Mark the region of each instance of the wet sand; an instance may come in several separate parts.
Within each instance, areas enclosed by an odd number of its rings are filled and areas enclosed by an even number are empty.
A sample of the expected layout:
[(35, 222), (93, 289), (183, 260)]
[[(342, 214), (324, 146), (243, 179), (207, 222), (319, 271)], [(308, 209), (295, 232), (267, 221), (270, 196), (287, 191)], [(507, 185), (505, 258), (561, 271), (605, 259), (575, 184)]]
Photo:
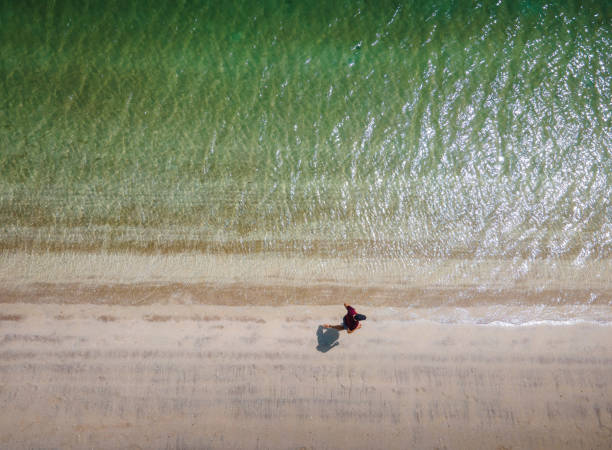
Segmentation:
[[(609, 308), (612, 303), (612, 258), (580, 263), (573, 259), (494, 259), (472, 260), (450, 259), (394, 259), (285, 257), (272, 254), (250, 255), (206, 255), (194, 253), (156, 255), (66, 252), (61, 253), (0, 252), (0, 303), (41, 303), (118, 305), (195, 304), (280, 306), (305, 304), (333, 305), (351, 302), (377, 306), (432, 308), (518, 305), (525, 307), (545, 305), (554, 307), (574, 305)], [(591, 316), (583, 318), (600, 320), (602, 315)]]
[(206, 305), (165, 305), (129, 306), (4, 303), (0, 317), (0, 399), (5, 413), (0, 416), (0, 447), (16, 449), (37, 448), (528, 448), (609, 448), (612, 444), (612, 327), (599, 325), (544, 325), (516, 327), (435, 324), (427, 321), (395, 320), (387, 308), (361, 308), (369, 317), (363, 328), (352, 335), (318, 327), (342, 317), (342, 306), (237, 307)]

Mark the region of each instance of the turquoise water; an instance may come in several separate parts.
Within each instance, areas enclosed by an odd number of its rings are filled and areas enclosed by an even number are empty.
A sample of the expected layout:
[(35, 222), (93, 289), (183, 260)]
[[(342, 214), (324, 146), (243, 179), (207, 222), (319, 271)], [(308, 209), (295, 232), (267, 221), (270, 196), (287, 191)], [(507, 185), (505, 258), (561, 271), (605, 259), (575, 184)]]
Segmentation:
[(428, 2), (336, 2), (290, 1), (160, 2), (66, 1), (0, 2), (0, 242), (5, 249), (63, 249), (191, 250), (251, 253), (266, 251), (297, 255), (319, 254), (392, 258), (571, 258), (579, 262), (610, 258), (612, 246), (611, 8), (605, 2), (525, 1), (472, 2), (443, 0)]

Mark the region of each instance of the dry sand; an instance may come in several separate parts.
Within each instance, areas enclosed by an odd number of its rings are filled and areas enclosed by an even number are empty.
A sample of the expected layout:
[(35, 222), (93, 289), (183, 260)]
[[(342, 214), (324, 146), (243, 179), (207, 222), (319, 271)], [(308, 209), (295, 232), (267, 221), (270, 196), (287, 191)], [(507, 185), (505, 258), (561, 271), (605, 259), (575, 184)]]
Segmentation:
[(361, 308), (369, 317), (363, 328), (352, 335), (319, 328), (321, 323), (340, 319), (343, 306), (238, 307), (205, 305), (164, 305), (130, 306), (3, 303), (0, 317), (0, 400), (4, 409), (0, 419), (0, 447), (10, 449), (47, 448), (406, 448), (515, 449), (612, 448), (612, 327), (599, 325), (523, 326), (442, 325), (424, 321), (394, 320), (388, 308)]

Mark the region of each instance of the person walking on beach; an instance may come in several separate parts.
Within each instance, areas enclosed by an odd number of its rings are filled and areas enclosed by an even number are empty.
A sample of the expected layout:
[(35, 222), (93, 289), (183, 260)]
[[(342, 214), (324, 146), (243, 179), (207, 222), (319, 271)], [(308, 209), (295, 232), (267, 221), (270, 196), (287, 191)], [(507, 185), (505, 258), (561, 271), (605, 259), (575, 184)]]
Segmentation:
[(347, 314), (344, 316), (342, 325), (330, 325), (328, 324), (322, 325), (326, 328), (332, 328), (338, 330), (347, 330), (348, 334), (353, 332), (357, 329), (362, 327), (360, 321), (366, 320), (366, 316), (362, 314), (357, 314), (356, 310), (353, 307), (346, 303), (343, 304), (347, 310)]

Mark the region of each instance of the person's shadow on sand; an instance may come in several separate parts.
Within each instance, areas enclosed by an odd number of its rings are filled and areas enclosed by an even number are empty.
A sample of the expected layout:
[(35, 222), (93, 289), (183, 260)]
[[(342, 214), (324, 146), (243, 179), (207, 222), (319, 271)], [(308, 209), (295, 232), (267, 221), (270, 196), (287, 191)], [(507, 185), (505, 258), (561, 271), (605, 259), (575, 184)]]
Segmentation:
[(317, 334), (318, 344), (316, 348), (319, 351), (324, 353), (327, 352), (339, 344), (338, 340), (339, 336), (339, 331), (331, 328), (325, 328), (320, 325), (317, 330)]

